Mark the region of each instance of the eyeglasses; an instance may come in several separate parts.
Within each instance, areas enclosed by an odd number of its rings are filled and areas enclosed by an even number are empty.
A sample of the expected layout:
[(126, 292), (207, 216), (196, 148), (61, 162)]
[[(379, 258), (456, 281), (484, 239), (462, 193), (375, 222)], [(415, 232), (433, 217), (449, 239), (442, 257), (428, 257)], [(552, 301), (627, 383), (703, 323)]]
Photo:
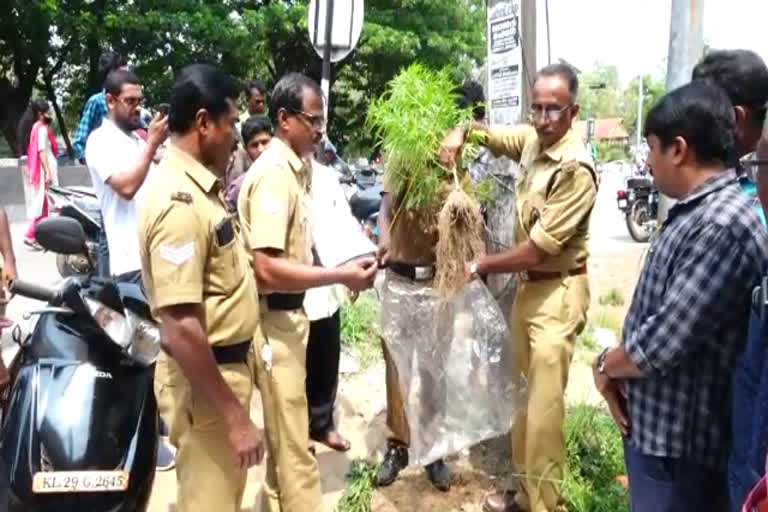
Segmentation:
[(118, 97), (118, 100), (122, 102), (126, 106), (130, 108), (134, 108), (138, 106), (142, 106), (144, 103), (144, 97)]
[(533, 120), (541, 117), (545, 117), (551, 121), (556, 121), (560, 119), (566, 110), (570, 108), (573, 104), (569, 104), (561, 108), (555, 105), (544, 106), (536, 104), (531, 105), (528, 112), (529, 118)]
[(326, 120), (324, 116), (320, 115), (316, 115), (310, 114), (302, 110), (298, 109), (291, 109), (292, 113), (300, 115), (306, 119), (314, 128), (320, 129), (325, 128), (326, 124)]

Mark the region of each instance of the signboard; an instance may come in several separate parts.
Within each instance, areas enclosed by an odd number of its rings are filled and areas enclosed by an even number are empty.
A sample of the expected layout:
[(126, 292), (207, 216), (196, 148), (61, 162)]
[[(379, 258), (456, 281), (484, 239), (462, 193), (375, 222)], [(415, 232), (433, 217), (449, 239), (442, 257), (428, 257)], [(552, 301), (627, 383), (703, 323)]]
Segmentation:
[[(364, 0), (333, 0), (331, 36), (331, 62), (337, 62), (343, 59), (352, 51), (359, 41), (363, 25), (364, 13)], [(311, 0), (308, 11), (308, 25), (310, 41), (318, 54), (322, 59), (325, 46), (326, 13), (330, 2), (326, 0)]]
[(522, 67), (522, 59), (520, 13), (521, 0), (488, 0), (487, 14), (488, 18), (488, 100), (489, 120), (492, 125), (509, 125), (521, 121)]

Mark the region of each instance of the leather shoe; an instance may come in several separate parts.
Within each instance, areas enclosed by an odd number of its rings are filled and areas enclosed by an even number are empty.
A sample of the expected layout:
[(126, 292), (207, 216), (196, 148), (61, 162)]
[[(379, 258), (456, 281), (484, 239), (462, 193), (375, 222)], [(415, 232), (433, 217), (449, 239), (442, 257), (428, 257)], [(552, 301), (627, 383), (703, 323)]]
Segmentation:
[(431, 483), (440, 491), (447, 492), (451, 487), (452, 474), (449, 468), (445, 464), (443, 459), (440, 459), (424, 467)]
[(486, 497), (483, 506), (483, 510), (486, 512), (527, 512), (516, 502), (514, 498), (516, 491), (505, 491), (491, 494)]
[(408, 466), (408, 452), (407, 447), (401, 444), (389, 441), (387, 450), (381, 463), (378, 468), (376, 478), (376, 486), (381, 487), (388, 486), (394, 482), (400, 471)]

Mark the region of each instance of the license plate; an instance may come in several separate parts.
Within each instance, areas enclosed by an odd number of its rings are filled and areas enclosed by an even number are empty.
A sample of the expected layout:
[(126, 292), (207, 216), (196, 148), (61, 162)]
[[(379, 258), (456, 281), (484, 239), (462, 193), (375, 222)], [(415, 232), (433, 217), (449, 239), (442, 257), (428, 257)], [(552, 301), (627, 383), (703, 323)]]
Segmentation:
[(622, 209), (627, 207), (627, 200), (625, 199), (622, 199), (618, 200), (618, 206), (621, 210)]
[(38, 494), (53, 493), (79, 493), (124, 491), (128, 488), (129, 478), (129, 473), (124, 471), (69, 471), (65, 472), (37, 472), (33, 478), (33, 492)]

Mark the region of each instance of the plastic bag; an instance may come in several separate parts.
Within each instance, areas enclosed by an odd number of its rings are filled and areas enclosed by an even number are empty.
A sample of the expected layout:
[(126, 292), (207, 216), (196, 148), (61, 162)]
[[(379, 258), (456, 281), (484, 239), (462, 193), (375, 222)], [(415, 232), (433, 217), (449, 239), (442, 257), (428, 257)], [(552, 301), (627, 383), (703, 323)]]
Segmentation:
[(496, 301), (483, 283), (477, 280), (470, 283), (453, 299), (443, 299), (430, 287), (389, 273), (382, 286), (382, 337), (398, 370), (400, 390), (410, 430), (410, 460), (415, 464), (424, 465), (482, 441), (509, 432), (514, 412), (522, 405), (525, 382), (521, 375), (512, 375), (509, 334), (505, 318)]

